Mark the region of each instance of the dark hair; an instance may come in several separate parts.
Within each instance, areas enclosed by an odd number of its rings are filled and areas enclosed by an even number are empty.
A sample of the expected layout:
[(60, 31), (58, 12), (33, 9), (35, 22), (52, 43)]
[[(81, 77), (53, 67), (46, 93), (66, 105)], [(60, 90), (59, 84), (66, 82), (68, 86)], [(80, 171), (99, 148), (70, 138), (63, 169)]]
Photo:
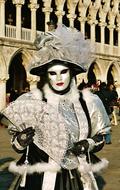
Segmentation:
[(37, 89), (38, 87), (41, 91), (43, 87), (47, 81), (47, 77), (46, 74), (42, 74), (41, 76), (40, 74), (40, 79), (37, 83)]
[(78, 90), (83, 90), (87, 85), (84, 81), (84, 79), (78, 86)]

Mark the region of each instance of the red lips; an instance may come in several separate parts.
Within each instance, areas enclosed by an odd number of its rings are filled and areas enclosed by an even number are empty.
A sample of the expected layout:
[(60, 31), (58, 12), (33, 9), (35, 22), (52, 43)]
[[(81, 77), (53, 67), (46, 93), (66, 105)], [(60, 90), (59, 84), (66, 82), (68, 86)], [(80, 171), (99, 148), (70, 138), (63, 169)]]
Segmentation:
[(62, 82), (56, 84), (57, 86), (61, 86), (65, 84)]

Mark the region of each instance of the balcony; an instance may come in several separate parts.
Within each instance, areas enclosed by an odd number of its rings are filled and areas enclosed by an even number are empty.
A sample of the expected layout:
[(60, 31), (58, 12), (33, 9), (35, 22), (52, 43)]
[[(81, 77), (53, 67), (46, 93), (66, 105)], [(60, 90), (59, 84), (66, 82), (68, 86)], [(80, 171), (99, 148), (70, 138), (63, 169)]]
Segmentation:
[[(22, 26), (21, 33), (21, 39), (17, 39), (16, 34), (16, 26), (9, 25), (5, 25), (5, 36), (0, 37), (0, 39), (4, 38), (4, 41), (8, 39), (9, 40), (21, 42), (20, 41), (23, 43), (31, 43), (29, 44), (33, 43), (32, 31), (31, 29), (23, 28)], [(104, 44), (97, 42), (95, 42), (95, 44), (96, 54), (110, 56), (117, 57), (120, 55), (120, 47), (116, 46), (112, 46), (108, 44)], [(36, 31), (37, 35), (42, 34), (40, 33), (44, 33), (40, 31)]]
[[(6, 25), (5, 28), (5, 38), (8, 38), (17, 40), (16, 37), (16, 26), (8, 25)], [(32, 42), (31, 29), (23, 28), (22, 26), (21, 33), (21, 40), (24, 41), (28, 41)], [(44, 32), (37, 31), (37, 34), (40, 34)]]

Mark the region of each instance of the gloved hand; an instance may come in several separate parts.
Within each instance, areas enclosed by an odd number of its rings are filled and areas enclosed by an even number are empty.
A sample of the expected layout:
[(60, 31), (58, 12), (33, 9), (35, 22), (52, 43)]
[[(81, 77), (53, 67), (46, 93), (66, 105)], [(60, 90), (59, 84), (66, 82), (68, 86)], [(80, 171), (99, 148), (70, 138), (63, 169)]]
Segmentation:
[(25, 148), (26, 147), (33, 142), (33, 136), (35, 135), (35, 131), (32, 127), (28, 127), (30, 128), (27, 128), (21, 132), (17, 135), (17, 140), (20, 145)]
[(77, 156), (81, 155), (79, 154), (84, 154), (88, 151), (89, 145), (88, 141), (86, 140), (82, 140), (73, 144), (75, 145), (70, 149), (72, 152), (73, 153)]

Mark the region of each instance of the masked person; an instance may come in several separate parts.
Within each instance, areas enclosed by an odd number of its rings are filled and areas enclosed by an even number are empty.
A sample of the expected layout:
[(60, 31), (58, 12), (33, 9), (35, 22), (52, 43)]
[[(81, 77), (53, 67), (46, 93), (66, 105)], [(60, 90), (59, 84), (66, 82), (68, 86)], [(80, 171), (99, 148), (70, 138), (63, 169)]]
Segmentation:
[(8, 128), (10, 133), (12, 136), (12, 145), (16, 152), (20, 153), (23, 155), (17, 163), (13, 162), (10, 164), (9, 171), (20, 174), (20, 177), (16, 185), (15, 189), (20, 190), (36, 190), (40, 189), (45, 190), (97, 190), (98, 188), (93, 173), (97, 170), (103, 168), (104, 163), (94, 155), (95, 152), (101, 150), (104, 144), (102, 135), (103, 127), (96, 129), (92, 129), (89, 115), (86, 103), (82, 103), (76, 83), (76, 75), (82, 72), (85, 72), (88, 64), (92, 61), (90, 49), (90, 44), (83, 38), (82, 34), (75, 29), (66, 27), (63, 25), (59, 25), (55, 32), (44, 33), (35, 44), (37, 49), (30, 67), (30, 73), (34, 75), (40, 76), (40, 82), (38, 88), (31, 91), (21, 96), (14, 102), (10, 105), (2, 112), (3, 116), (8, 119), (10, 123)]

